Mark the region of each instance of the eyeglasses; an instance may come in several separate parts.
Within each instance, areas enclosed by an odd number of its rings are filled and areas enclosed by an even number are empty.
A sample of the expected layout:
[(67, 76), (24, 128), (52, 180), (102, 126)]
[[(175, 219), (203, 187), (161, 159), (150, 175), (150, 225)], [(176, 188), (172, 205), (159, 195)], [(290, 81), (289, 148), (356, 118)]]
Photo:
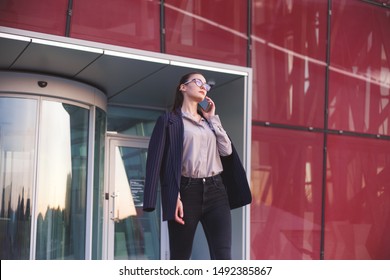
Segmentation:
[(204, 83), (199, 79), (195, 78), (195, 79), (190, 80), (184, 83), (184, 85), (188, 84), (192, 82), (195, 82), (196, 85), (201, 88), (202, 87), (207, 91), (208, 91), (212, 88), (211, 87), (209, 84), (205, 83)]

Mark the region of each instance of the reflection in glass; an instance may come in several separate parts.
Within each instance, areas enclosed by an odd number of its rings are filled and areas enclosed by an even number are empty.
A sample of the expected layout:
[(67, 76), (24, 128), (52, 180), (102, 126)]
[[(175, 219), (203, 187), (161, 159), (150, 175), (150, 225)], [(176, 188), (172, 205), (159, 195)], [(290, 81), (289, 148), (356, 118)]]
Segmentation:
[(39, 149), (40, 155), (38, 164), (37, 217), (36, 259), (84, 259), (85, 254), (86, 200), (86, 187), (88, 135), (88, 110), (76, 106), (64, 104), (58, 102), (42, 101), (42, 112)]
[(58, 0), (54, 1), (50, 0), (40, 0), (39, 7), (32, 1), (8, 0), (6, 1), (1, 1), (0, 10), (0, 25), (20, 29), (46, 33), (47, 34), (52, 34), (64, 36), (64, 31), (66, 27), (66, 19), (65, 15), (68, 5), (68, 0)]
[(329, 135), (328, 142), (328, 162), (327, 187), (325, 213), (326, 220), (325, 229), (325, 259), (348, 260), (358, 259), (363, 260), (390, 260), (390, 240), (388, 236), (390, 227), (390, 146), (387, 140), (341, 136), (337, 135)]
[(160, 1), (156, 0), (139, 0), (135, 1), (121, 0), (110, 1), (108, 6), (106, 0), (95, 0), (91, 1), (73, 1), (70, 37), (128, 47), (153, 51), (160, 51), (160, 19), (159, 15), (160, 9)]
[(326, 67), (326, 55), (327, 1), (292, 1), (278, 0), (276, 1), (259, 1), (253, 6), (252, 53), (252, 64), (254, 71), (252, 118), (255, 120), (292, 125), (322, 127), (324, 120), (324, 115), (320, 113), (324, 110), (324, 90)]
[[(331, 40), (329, 90), (329, 128), (364, 133), (390, 135), (389, 103), (390, 91), (390, 36), (384, 30), (388, 32), (390, 24), (390, 14), (388, 9), (372, 5), (368, 5), (362, 1), (350, 1), (347, 6), (345, 0), (334, 0), (332, 4), (332, 13), (331, 30), (333, 30)], [(364, 17), (364, 21), (360, 20)]]
[(102, 259), (102, 246), (103, 242), (102, 239), (103, 219), (104, 187), (104, 166), (105, 144), (106, 122), (106, 113), (102, 110), (96, 107), (95, 124), (95, 140), (94, 163), (94, 175), (93, 198), (93, 220), (92, 224), (93, 228), (92, 233), (92, 259)]
[(107, 130), (110, 132), (114, 132), (123, 134), (127, 135), (142, 136), (151, 136), (151, 134), (157, 119), (163, 112), (158, 110), (142, 109), (138, 108), (134, 108), (115, 106), (108, 106), (108, 119)]
[(253, 202), (251, 204), (251, 259), (320, 259), (321, 220), (322, 171), (322, 157), (323, 135), (319, 133), (305, 132), (274, 128), (267, 128), (254, 126), (252, 131), (253, 135), (252, 148), (252, 169), (251, 173)]
[(200, 0), (196, 1), (164, 0), (166, 36), (166, 47), (167, 53), (177, 55), (243, 66), (246, 66), (248, 21), (247, 21), (248, 1), (225, 0), (221, 1)]
[[(115, 207), (114, 211), (115, 221), (115, 238), (114, 259), (159, 259), (160, 255), (160, 225), (159, 220), (160, 214), (158, 210), (150, 213), (143, 212), (142, 207), (147, 149), (143, 149), (127, 147), (117, 147), (115, 151)], [(155, 209), (159, 209), (158, 205)]]
[(0, 98), (0, 185), (1, 189), (0, 212), (0, 259), (29, 259), (30, 249), (31, 205), (31, 201), (33, 193), (34, 173), (34, 158), (36, 153), (35, 146), (37, 101), (33, 100), (14, 98)]

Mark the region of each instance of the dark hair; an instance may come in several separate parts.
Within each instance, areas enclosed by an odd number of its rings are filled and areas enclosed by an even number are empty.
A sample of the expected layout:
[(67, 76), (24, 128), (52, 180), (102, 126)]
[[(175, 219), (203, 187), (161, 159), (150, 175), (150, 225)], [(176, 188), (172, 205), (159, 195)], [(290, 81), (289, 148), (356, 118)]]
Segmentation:
[(184, 97), (182, 92), (180, 89), (181, 85), (188, 81), (191, 76), (197, 74), (202, 75), (204, 75), (198, 72), (190, 72), (192, 73), (188, 73), (181, 77), (181, 78), (178, 85), (177, 84), (176, 90), (174, 102), (172, 110), (174, 113), (176, 110), (181, 108), (184, 100)]

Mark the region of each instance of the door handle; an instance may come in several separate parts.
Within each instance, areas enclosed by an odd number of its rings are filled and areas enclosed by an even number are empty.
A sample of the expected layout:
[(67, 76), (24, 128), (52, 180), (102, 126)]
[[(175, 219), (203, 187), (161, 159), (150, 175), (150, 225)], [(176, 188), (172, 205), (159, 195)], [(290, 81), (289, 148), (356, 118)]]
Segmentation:
[[(119, 209), (116, 209), (116, 199), (119, 195), (118, 191), (117, 193), (113, 192), (111, 195), (112, 200), (113, 198), (112, 208), (112, 212), (111, 210), (112, 217), (110, 219), (116, 223), (118, 223), (120, 222), (119, 215)], [(115, 213), (116, 211), (117, 213)], [(116, 214), (116, 216), (114, 215)]]

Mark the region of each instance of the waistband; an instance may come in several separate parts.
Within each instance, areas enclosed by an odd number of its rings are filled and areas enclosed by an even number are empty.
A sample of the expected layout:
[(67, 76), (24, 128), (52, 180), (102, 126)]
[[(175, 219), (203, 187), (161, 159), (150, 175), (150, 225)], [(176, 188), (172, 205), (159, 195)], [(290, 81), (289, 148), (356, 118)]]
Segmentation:
[(189, 177), (181, 176), (181, 182), (187, 184), (201, 184), (212, 183), (216, 181), (216, 180), (220, 180), (221, 177), (220, 174), (217, 175), (209, 177), (197, 178), (193, 178)]

